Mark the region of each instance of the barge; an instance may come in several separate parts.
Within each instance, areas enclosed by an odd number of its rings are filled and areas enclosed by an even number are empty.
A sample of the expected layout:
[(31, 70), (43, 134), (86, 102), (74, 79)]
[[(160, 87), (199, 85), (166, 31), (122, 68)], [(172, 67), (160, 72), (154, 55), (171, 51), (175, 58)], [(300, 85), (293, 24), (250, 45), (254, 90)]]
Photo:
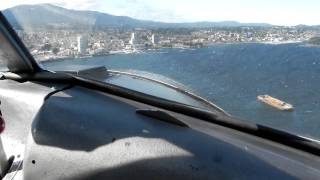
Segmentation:
[(260, 95), (256, 97), (258, 98), (257, 99), (262, 102), (266, 104), (276, 108), (283, 111), (289, 111), (293, 110), (293, 105), (290, 104), (282, 101), (276, 98), (272, 97), (268, 95)]

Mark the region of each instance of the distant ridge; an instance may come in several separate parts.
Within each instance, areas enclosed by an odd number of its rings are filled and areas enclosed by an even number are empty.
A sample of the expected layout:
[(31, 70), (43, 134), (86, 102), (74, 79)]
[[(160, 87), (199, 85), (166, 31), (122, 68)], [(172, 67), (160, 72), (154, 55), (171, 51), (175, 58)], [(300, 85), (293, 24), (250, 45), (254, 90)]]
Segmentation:
[(262, 23), (242, 23), (235, 21), (207, 22), (181, 23), (168, 23), (151, 21), (141, 20), (136, 19), (125, 16), (116, 16), (105, 13), (102, 13), (94, 11), (83, 11), (67, 9), (57, 6), (50, 4), (38, 4), (36, 5), (21, 5), (10, 8), (3, 11), (4, 14), (13, 25), (16, 29), (27, 28), (32, 28), (30, 29), (39, 28), (49, 29), (56, 28), (81, 29), (94, 28), (108, 28), (112, 27), (119, 28), (121, 27), (126, 28), (174, 28), (194, 28), (217, 27), (239, 27), (243, 26), (260, 27), (269, 27), (273, 25)]

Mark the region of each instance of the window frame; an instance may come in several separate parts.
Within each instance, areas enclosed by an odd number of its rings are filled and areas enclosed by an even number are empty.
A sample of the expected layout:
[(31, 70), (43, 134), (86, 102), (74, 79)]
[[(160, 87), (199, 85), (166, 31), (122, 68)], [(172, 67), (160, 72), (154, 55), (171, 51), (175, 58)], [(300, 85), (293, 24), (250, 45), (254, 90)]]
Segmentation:
[(2, 50), (13, 52), (15, 57), (14, 61), (10, 61), (7, 59), (3, 59), (4, 63), (5, 64), (6, 64), (9, 72), (20, 73), (33, 73), (37, 72), (42, 71), (42, 69), (35, 60), (21, 40), (11, 25), (1, 11), (0, 12), (0, 41), (1, 39), (5, 42), (0, 42), (5, 44), (4, 46), (0, 46), (0, 48), (5, 48)]

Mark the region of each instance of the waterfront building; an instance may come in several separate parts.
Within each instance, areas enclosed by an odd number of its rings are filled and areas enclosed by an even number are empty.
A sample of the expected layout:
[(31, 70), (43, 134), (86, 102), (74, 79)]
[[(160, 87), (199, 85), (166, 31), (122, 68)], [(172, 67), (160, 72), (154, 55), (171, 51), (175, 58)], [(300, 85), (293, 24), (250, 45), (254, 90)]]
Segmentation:
[(88, 39), (84, 36), (78, 36), (77, 39), (77, 45), (78, 53), (83, 54), (85, 54), (88, 47)]
[(154, 46), (155, 45), (159, 43), (159, 38), (154, 34), (152, 34), (151, 38), (151, 42)]

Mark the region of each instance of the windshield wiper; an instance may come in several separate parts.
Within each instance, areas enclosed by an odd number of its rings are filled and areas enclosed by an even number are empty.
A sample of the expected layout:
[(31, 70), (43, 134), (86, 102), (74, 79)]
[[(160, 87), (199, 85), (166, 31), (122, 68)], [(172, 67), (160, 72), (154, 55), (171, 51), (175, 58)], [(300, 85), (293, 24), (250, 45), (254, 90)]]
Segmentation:
[(313, 139), (300, 136), (265, 126), (257, 124), (246, 122), (242, 120), (228, 115), (218, 110), (216, 111), (209, 111), (188, 105), (146, 94), (112, 84), (86, 78), (70, 74), (60, 73), (55, 73), (47, 71), (42, 71), (34, 74), (25, 74), (3, 73), (1, 79), (9, 79), (19, 81), (57, 82), (66, 83), (104, 92), (114, 95), (146, 104), (182, 114), (223, 126), (251, 134), (259, 137), (277, 142), (298, 149), (320, 156), (320, 143)]
[(136, 113), (139, 114), (156, 119), (160, 120), (161, 121), (177, 125), (183, 127), (188, 127), (188, 125), (182, 121), (166, 112), (161, 110), (153, 109), (138, 109), (137, 108)]

